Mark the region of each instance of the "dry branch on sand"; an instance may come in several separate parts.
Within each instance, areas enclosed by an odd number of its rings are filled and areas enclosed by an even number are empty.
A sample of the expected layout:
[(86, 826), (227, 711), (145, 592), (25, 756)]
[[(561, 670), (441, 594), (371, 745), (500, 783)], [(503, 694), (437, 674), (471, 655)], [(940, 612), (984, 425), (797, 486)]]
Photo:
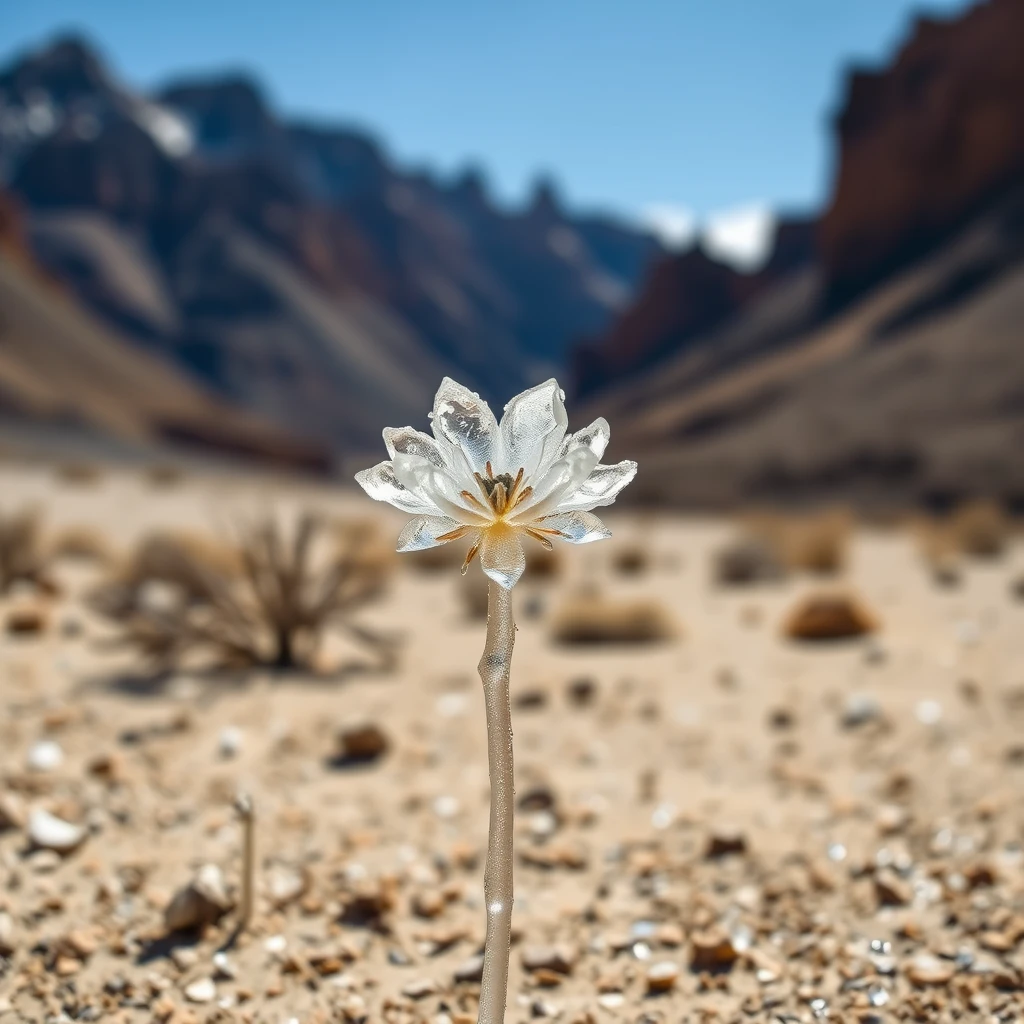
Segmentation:
[(98, 588), (92, 595), (93, 607), (123, 628), (119, 641), (141, 653), (158, 670), (196, 663), (225, 668), (266, 667), (315, 669), (322, 636), (328, 625), (336, 625), (376, 653), (382, 666), (390, 666), (394, 659), (393, 642), (354, 622), (351, 615), (383, 590), (389, 566), (360, 528), (338, 529), (328, 538), (321, 519), (307, 513), (288, 531), (272, 518), (239, 530), (237, 543), (220, 545), (189, 535), (156, 534), (143, 541), (119, 576)]

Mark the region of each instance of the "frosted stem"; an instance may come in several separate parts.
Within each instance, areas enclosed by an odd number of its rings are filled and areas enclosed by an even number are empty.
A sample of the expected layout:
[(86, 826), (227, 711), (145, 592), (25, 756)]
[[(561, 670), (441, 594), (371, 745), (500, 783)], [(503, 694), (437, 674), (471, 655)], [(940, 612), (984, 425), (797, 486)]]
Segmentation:
[(251, 797), (247, 794), (239, 794), (235, 804), (236, 810), (242, 822), (243, 835), (242, 889), (237, 930), (240, 933), (248, 927), (252, 918), (254, 907), (255, 845), (255, 820), (254, 807)]
[(487, 914), (486, 936), (478, 1024), (503, 1024), (506, 1009), (513, 889), (513, 843), (514, 797), (513, 756), (509, 683), (511, 660), (515, 636), (510, 590), (491, 580), (488, 584), (488, 610), (486, 644), (479, 666), (485, 697), (490, 785), (490, 809), (488, 848), (484, 876), (484, 891)]

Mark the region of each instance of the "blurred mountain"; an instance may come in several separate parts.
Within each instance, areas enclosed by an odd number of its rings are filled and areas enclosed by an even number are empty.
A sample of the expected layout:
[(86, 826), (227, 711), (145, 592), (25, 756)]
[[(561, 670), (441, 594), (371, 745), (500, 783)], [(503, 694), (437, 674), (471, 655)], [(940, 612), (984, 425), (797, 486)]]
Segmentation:
[(352, 130), (280, 119), (252, 80), (236, 76), (176, 82), (153, 96), (142, 96), (119, 83), (85, 42), (68, 38), (0, 70), (0, 179), (23, 206), (30, 245), (38, 261), (105, 325), (221, 396), (228, 404), (344, 450), (378, 446), (381, 423), (420, 422), (441, 376), (448, 372), (497, 399), (564, 367), (572, 340), (601, 331), (626, 306), (660, 246), (650, 234), (605, 217), (569, 214), (550, 183), (540, 182), (526, 209), (510, 212), (495, 206), (482, 175), (471, 170), (453, 182), (396, 167), (372, 138)]
[(233, 410), (156, 353), (148, 352), (114, 333), (69, 295), (64, 287), (37, 266), (30, 252), (16, 205), (0, 191), (0, 419), (17, 423), (24, 434), (32, 438), (34, 430), (83, 442), (116, 442), (120, 451), (152, 451), (170, 445), (176, 449), (246, 458), (293, 468), (326, 470), (331, 466), (328, 449), (305, 442), (244, 412)]
[(715, 262), (697, 248), (659, 263), (635, 303), (604, 336), (581, 347), (574, 358), (580, 395), (617, 425), (612, 451), (642, 459), (631, 498), (718, 506), (739, 501), (845, 499), (860, 503), (950, 502), (982, 492), (1024, 505), (1024, 266), (1024, 63), (1018, 59), (1024, 32), (1024, 2), (988, 0), (948, 23), (922, 18), (888, 69), (853, 72), (836, 127), (839, 154), (833, 198), (817, 222), (781, 221), (773, 253), (762, 271), (745, 275)]

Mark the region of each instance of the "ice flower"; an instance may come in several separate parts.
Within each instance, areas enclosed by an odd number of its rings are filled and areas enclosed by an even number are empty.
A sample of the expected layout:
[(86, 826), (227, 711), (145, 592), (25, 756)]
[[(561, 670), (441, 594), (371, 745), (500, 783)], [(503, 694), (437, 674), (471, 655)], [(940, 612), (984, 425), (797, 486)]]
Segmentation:
[(519, 580), (525, 567), (524, 536), (550, 548), (555, 538), (578, 544), (605, 539), (611, 533), (591, 509), (611, 504), (636, 473), (636, 462), (600, 464), (611, 433), (603, 417), (575, 434), (568, 434), (564, 395), (554, 378), (522, 393), (507, 403), (500, 425), (487, 404), (479, 396), (446, 376), (438, 390), (430, 417), (433, 437), (409, 427), (385, 428), (383, 437), (391, 458), (357, 474), (356, 480), (372, 498), (387, 502), (413, 516), (399, 535), (398, 551), (416, 551), (465, 538), (472, 541), (463, 568), (463, 573), (478, 554), (485, 574), (508, 590)]

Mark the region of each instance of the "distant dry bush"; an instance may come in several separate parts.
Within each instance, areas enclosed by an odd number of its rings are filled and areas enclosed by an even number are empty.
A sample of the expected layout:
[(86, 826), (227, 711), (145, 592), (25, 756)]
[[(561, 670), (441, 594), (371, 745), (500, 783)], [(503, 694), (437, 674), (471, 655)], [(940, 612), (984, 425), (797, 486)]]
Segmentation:
[(67, 484), (79, 486), (87, 486), (97, 484), (103, 477), (105, 471), (97, 464), (85, 461), (68, 461), (57, 466), (56, 471), (57, 478)]
[(743, 586), (766, 582), (777, 582), (785, 577), (786, 569), (774, 547), (762, 538), (741, 535), (714, 553), (713, 575), (717, 584), (724, 586)]
[(388, 562), (366, 553), (374, 549), (360, 530), (335, 530), (330, 537), (321, 519), (307, 513), (289, 530), (271, 518), (239, 530), (237, 542), (221, 544), (189, 534), (155, 534), (143, 540), (120, 573), (93, 593), (91, 604), (122, 628), (120, 642), (140, 652), (155, 669), (168, 669), (195, 662), (221, 667), (314, 668), (324, 630), (332, 624), (340, 627), (377, 654), (382, 667), (394, 663), (393, 643), (352, 621), (352, 614), (382, 591), (388, 577)]
[(875, 631), (879, 624), (873, 613), (855, 595), (839, 592), (822, 592), (808, 595), (801, 599), (783, 623), (783, 633), (787, 638), (804, 641), (822, 641), (848, 639), (860, 637)]
[(678, 629), (670, 613), (659, 602), (648, 599), (625, 600), (607, 598), (594, 593), (576, 595), (566, 600), (556, 613), (552, 625), (552, 636), (558, 643), (577, 645), (612, 644), (646, 644), (670, 640), (678, 635)]
[(51, 539), (48, 545), (49, 551), (53, 558), (92, 562), (104, 565), (112, 564), (115, 559), (113, 548), (103, 533), (92, 527), (81, 525), (72, 525), (59, 530)]
[(7, 594), (15, 584), (24, 583), (51, 593), (56, 588), (49, 574), (48, 555), (43, 536), (42, 516), (36, 508), (26, 508), (16, 512), (8, 513), (0, 512), (0, 594)]
[(1002, 507), (997, 502), (980, 500), (965, 504), (958, 508), (949, 521), (949, 530), (951, 539), (956, 548), (966, 555), (977, 558), (993, 559), (1002, 555), (1010, 537), (1010, 523)]
[(168, 488), (179, 485), (187, 476), (182, 466), (168, 462), (158, 462), (147, 467), (144, 473), (144, 478), (148, 484), (156, 488)]
[(748, 516), (742, 523), (745, 532), (752, 538), (766, 545), (781, 564), (794, 571), (810, 572), (819, 575), (831, 575), (839, 573), (845, 568), (852, 525), (850, 514), (840, 508), (802, 515), (785, 515), (774, 513), (764, 513)]
[(646, 545), (637, 541), (627, 541), (614, 546), (611, 556), (612, 569), (619, 575), (630, 576), (640, 575), (650, 570), (653, 559), (650, 548)]

